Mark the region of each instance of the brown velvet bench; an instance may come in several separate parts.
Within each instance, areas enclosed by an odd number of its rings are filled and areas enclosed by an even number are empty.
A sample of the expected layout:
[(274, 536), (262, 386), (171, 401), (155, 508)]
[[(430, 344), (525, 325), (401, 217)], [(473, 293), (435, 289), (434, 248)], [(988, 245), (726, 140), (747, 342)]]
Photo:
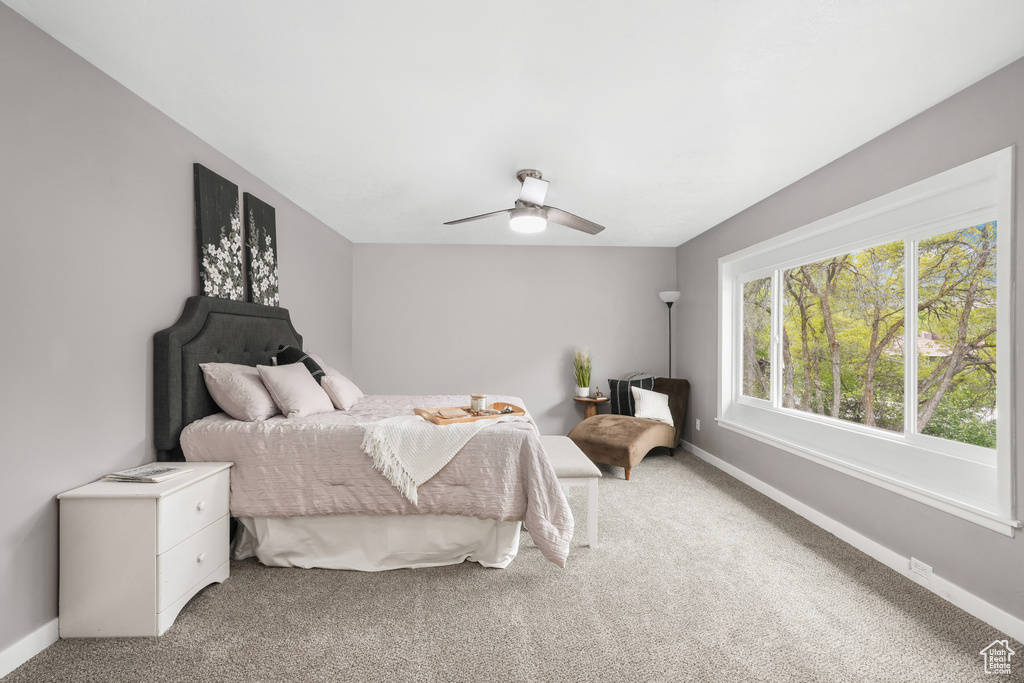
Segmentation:
[(653, 448), (662, 447), (670, 449), (672, 456), (681, 439), (690, 385), (687, 379), (655, 378), (653, 390), (668, 395), (674, 425), (670, 426), (662, 422), (625, 415), (603, 414), (585, 419), (571, 430), (568, 436), (591, 461), (625, 468), (625, 480), (630, 479), (630, 472)]

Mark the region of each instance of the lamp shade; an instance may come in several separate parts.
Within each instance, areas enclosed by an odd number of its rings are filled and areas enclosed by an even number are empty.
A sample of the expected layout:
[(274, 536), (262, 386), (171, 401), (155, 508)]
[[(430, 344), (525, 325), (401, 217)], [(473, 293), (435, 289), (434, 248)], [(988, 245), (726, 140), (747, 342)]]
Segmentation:
[(676, 302), (681, 296), (681, 292), (677, 291), (664, 291), (659, 293), (660, 298), (664, 303), (669, 304)]
[(520, 206), (510, 210), (510, 227), (517, 232), (528, 233), (535, 233), (543, 231), (546, 227), (546, 214), (543, 209), (526, 206)]

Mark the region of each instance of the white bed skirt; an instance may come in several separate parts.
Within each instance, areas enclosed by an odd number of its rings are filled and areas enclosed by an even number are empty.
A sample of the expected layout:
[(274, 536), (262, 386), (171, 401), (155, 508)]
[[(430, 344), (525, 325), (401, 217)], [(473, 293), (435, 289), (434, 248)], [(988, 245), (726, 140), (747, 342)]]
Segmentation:
[(506, 568), (518, 552), (521, 524), (450, 515), (397, 515), (379, 516), (339, 515), (319, 517), (267, 518), (240, 517), (232, 549), (233, 560), (256, 556), (264, 565), (288, 567), (341, 569), (371, 571), (438, 566), (459, 563), (470, 560), (487, 567)]

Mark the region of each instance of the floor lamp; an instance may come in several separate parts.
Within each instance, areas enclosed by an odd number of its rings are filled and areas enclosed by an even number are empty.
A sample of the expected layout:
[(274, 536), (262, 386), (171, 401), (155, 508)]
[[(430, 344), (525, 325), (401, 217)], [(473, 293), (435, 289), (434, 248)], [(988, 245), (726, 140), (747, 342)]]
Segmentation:
[(672, 379), (672, 322), (671, 311), (672, 305), (681, 297), (681, 292), (677, 291), (665, 291), (659, 293), (660, 300), (667, 304), (669, 320), (668, 330), (669, 334), (669, 367), (668, 377)]

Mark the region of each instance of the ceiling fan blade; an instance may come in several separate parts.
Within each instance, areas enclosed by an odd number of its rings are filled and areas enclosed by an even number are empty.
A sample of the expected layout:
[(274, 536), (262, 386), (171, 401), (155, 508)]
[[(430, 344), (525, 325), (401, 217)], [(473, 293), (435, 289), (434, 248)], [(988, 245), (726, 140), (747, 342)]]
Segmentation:
[(444, 225), (451, 225), (458, 224), (481, 219), (492, 216), (498, 215), (504, 213), (508, 213), (512, 209), (508, 209), (504, 210), (496, 211), (479, 215), (456, 220), (445, 222)]
[(555, 207), (545, 206), (548, 221), (552, 222), (590, 234), (595, 235), (604, 230), (605, 227), (562, 210)]
[(535, 206), (543, 206), (549, 183), (541, 179), (527, 176), (523, 178), (521, 191), (519, 200)]

